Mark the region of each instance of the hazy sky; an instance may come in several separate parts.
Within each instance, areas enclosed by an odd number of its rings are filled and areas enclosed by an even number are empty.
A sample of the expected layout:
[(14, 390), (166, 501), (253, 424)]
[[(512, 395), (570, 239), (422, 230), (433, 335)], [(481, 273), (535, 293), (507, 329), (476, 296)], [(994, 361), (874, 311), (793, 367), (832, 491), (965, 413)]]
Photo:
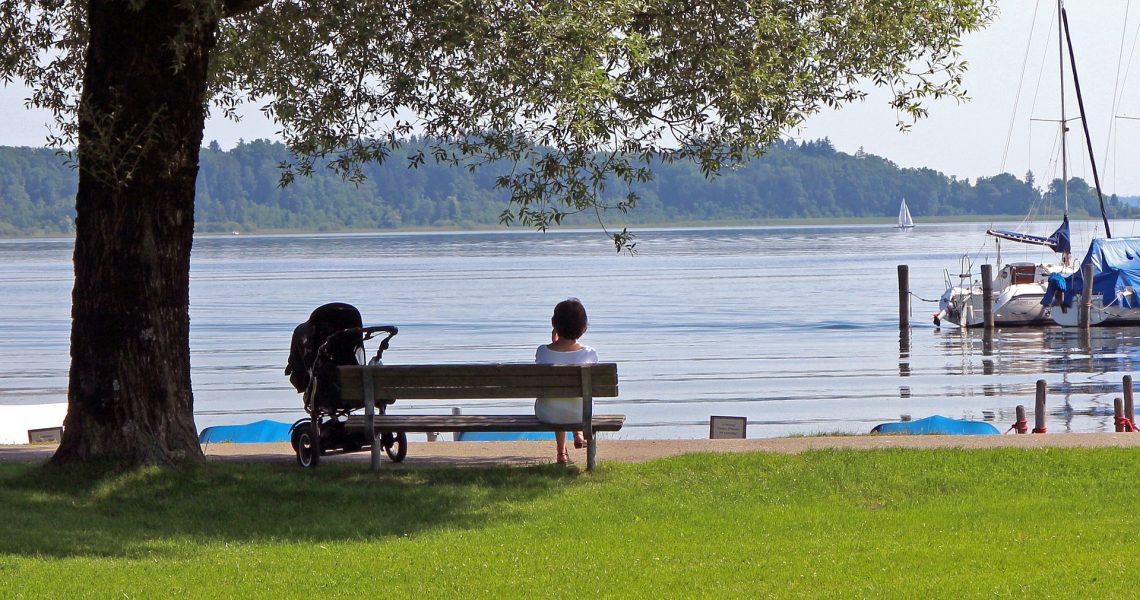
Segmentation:
[[(928, 104), (931, 116), (918, 122), (909, 133), (898, 132), (884, 92), (875, 93), (867, 101), (813, 117), (803, 129), (788, 133), (798, 139), (830, 138), (837, 149), (852, 153), (859, 149), (885, 157), (904, 167), (928, 167), (956, 177), (973, 179), (1009, 171), (1020, 178), (1032, 168), (1039, 183), (1060, 176), (1057, 147), (1059, 108), (1055, 0), (1000, 0), (1001, 17), (987, 29), (964, 38), (962, 47), (971, 67), (965, 78), (970, 102), (941, 101)], [(1084, 0), (1068, 2), (1069, 18), (1097, 165), (1106, 192), (1140, 196), (1140, 168), (1135, 157), (1140, 149), (1140, 119), (1140, 102), (1140, 69), (1132, 69), (1134, 47), (1140, 34), (1140, 2), (1130, 8), (1128, 0)], [(0, 89), (0, 146), (43, 146), (48, 122), (46, 115), (23, 108), (27, 90), (11, 86)], [(227, 149), (241, 139), (274, 138), (275, 128), (252, 109), (240, 124), (217, 119), (208, 123), (204, 140), (216, 140)], [(1093, 181), (1079, 121), (1071, 121), (1069, 134), (1070, 174)], [(1069, 91), (1066, 110), (1071, 119), (1079, 113), (1068, 73)]]
[[(970, 100), (960, 104), (951, 100), (930, 103), (930, 117), (918, 122), (909, 133), (898, 133), (895, 113), (886, 107), (887, 95), (881, 92), (866, 102), (814, 117), (795, 136), (803, 140), (828, 136), (841, 151), (853, 152), (861, 146), (866, 152), (883, 156), (904, 167), (929, 167), (955, 177), (973, 179), (1009, 171), (1020, 178), (1031, 168), (1039, 183), (1060, 176), (1059, 149), (1060, 93), (1055, 0), (1000, 0), (1001, 17), (988, 28), (963, 39), (963, 52), (971, 67), (964, 80)], [(1133, 157), (1140, 148), (1140, 121), (1122, 117), (1140, 118), (1140, 69), (1129, 69), (1140, 23), (1140, 2), (1130, 8), (1128, 0), (1080, 0), (1066, 5), (1097, 167), (1106, 192), (1140, 196), (1140, 172)], [(1071, 120), (1067, 139), (1071, 175), (1093, 180), (1080, 121)], [(1079, 115), (1070, 73), (1066, 72), (1066, 116), (1070, 120)]]

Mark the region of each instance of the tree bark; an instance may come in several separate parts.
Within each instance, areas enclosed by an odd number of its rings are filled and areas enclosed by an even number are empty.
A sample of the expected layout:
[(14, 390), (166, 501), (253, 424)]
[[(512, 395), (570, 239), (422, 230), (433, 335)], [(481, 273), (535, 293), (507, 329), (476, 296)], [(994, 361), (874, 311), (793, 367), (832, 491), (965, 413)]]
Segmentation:
[(134, 465), (203, 460), (193, 416), (189, 345), (189, 269), (192, 244), (195, 184), (204, 125), (208, 65), (218, 22), (209, 2), (90, 0), (90, 33), (79, 115), (78, 161), (79, 165), (68, 408), (63, 438), (52, 462), (105, 461)]

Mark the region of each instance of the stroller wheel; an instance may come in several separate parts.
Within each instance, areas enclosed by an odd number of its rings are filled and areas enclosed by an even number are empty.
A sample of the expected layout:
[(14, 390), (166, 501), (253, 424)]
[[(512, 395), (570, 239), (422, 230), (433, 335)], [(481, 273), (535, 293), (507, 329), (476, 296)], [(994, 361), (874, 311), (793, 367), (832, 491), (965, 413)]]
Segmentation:
[(407, 437), (405, 432), (399, 432), (394, 434), (386, 433), (382, 436), (382, 445), (389, 458), (394, 462), (402, 462), (407, 454)]
[(296, 451), (297, 460), (299, 465), (304, 468), (311, 468), (316, 467), (319, 463), (321, 453), (319, 442), (319, 432), (314, 436), (314, 427), (310, 426), (306, 426), (297, 428), (294, 433), (294, 447)]

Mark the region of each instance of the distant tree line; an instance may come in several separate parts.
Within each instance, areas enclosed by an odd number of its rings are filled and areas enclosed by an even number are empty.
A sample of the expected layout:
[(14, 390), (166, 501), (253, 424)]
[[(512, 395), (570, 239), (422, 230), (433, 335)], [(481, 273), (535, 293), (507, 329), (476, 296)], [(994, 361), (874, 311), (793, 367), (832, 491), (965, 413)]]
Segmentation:
[[(895, 215), (904, 196), (917, 218), (927, 220), (943, 216), (1060, 214), (1062, 182), (1057, 179), (1040, 188), (1030, 172), (1022, 180), (1008, 173), (977, 179), (973, 184), (929, 169), (901, 168), (887, 159), (859, 151), (853, 155), (837, 151), (827, 139), (806, 142), (784, 141), (775, 144), (761, 157), (709, 180), (695, 164), (653, 164), (654, 179), (633, 190), (639, 198), (636, 209), (627, 215), (606, 215), (611, 224), (742, 222), (776, 219), (882, 217)], [(215, 142), (203, 149), (197, 186), (196, 225), (200, 232), (252, 231), (278, 229), (326, 231), (412, 227), (477, 227), (497, 224), (506, 204), (506, 193), (494, 184), (507, 167), (494, 165), (471, 170), (428, 162), (412, 169), (400, 154), (379, 165), (367, 165), (362, 183), (347, 182), (331, 171), (317, 168), (310, 177), (298, 177), (289, 185), (280, 187), (281, 165), (292, 159), (284, 144), (254, 140), (224, 152)], [(76, 172), (51, 149), (0, 147), (0, 237), (73, 232)], [(1100, 215), (1095, 191), (1082, 179), (1072, 178), (1069, 185), (1070, 213), (1075, 219)], [(1107, 199), (1110, 219), (1140, 217), (1140, 210), (1113, 196)], [(581, 214), (567, 223), (588, 223), (594, 216)], [(410, 149), (423, 148), (422, 141), (413, 139), (406, 144)], [(614, 202), (630, 190), (613, 188)]]

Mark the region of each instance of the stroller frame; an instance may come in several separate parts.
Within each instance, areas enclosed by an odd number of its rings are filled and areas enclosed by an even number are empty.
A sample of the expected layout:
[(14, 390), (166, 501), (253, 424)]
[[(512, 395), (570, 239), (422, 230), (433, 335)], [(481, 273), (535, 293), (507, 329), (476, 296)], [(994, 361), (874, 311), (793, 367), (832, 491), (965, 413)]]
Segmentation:
[[(391, 325), (345, 328), (332, 331), (322, 340), (307, 368), (306, 377), (298, 377), (295, 373), (291, 378), (295, 386), (303, 379), (308, 379), (303, 391), (304, 407), (309, 416), (296, 421), (290, 428), (290, 441), (299, 465), (304, 468), (312, 468), (319, 464), (321, 456), (326, 454), (355, 452), (371, 448), (373, 438), (369, 432), (348, 428), (347, 421), (352, 412), (365, 407), (346, 405), (341, 401), (336, 367), (346, 364), (361, 364), (364, 356), (364, 342), (383, 335), (372, 358), (367, 364), (378, 365), (393, 336), (398, 333), (398, 328)], [(331, 323), (319, 321), (320, 311), (330, 308), (359, 323), (359, 312), (350, 305), (336, 303), (318, 308), (308, 322), (298, 326), (294, 336), (294, 353), (298, 352), (298, 336), (309, 332), (319, 338), (323, 332), (318, 326), (327, 326)], [(376, 433), (375, 440), (393, 462), (401, 462), (407, 454), (407, 437), (405, 432), (385, 432)], [(291, 357), (287, 375), (298, 369), (301, 361)], [(380, 414), (384, 414), (385, 404), (376, 407)]]

